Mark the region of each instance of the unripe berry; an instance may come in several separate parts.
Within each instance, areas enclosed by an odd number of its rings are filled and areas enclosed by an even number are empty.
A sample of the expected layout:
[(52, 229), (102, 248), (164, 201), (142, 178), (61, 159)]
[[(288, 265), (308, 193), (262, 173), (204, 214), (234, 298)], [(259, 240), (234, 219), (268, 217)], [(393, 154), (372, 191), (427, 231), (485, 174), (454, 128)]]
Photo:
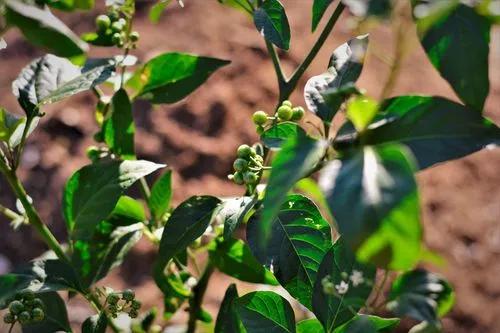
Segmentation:
[(162, 331), (162, 327), (158, 325), (154, 325), (150, 328), (149, 333), (161, 333)]
[(135, 31), (134, 31), (132, 32), (131, 32), (129, 36), (130, 40), (130, 41), (135, 42), (137, 42), (139, 40), (140, 36), (139, 32)]
[(9, 305), (9, 310), (12, 314), (16, 315), (22, 312), (25, 308), (22, 302), (16, 300), (16, 301), (11, 302)]
[(263, 126), (258, 126), (256, 129), (256, 131), (258, 135), (262, 135), (263, 134), (265, 130)]
[(26, 300), (33, 300), (35, 297), (35, 295), (33, 291), (27, 289), (20, 292), (20, 297), (21, 297)]
[(127, 289), (123, 291), (122, 295), (122, 299), (126, 301), (130, 301), (134, 300), (135, 296), (135, 295), (134, 291), (130, 289)]
[(291, 101), (287, 100), (283, 101), (282, 104), (283, 106), (287, 106), (291, 108), (292, 106), (292, 105)]
[(110, 27), (111, 23), (111, 19), (106, 15), (99, 15), (98, 17), (97, 15), (95, 22), (98, 29), (98, 31), (104, 31)]
[(297, 121), (301, 120), (304, 116), (305, 115), (305, 111), (303, 107), (300, 106), (292, 108), (293, 112), (291, 119), (293, 121)]
[(112, 12), (108, 12), (108, 17), (109, 17), (111, 21), (115, 21), (119, 18), (119, 14), (115, 11), (110, 11)]
[(124, 29), (124, 24), (123, 24), (119, 21), (115, 21), (117, 22), (113, 22), (111, 26), (111, 29), (115, 32), (119, 33), (120, 32)]
[(43, 310), (40, 308), (34, 308), (31, 313), (31, 317), (32, 317), (34, 321), (40, 322), (41, 321), (45, 318), (45, 314)]
[(243, 176), (244, 182), (249, 185), (254, 184), (257, 182), (258, 178), (256, 174), (252, 172), (246, 172)]
[(24, 325), (25, 324), (29, 323), (31, 320), (31, 316), (29, 312), (25, 311), (23, 311), (18, 315), (18, 319), (20, 323)]
[(33, 305), (34, 307), (43, 308), (44, 306), (44, 304), (42, 300), (38, 298), (35, 298), (33, 301)]
[(13, 314), (9, 312), (10, 313), (5, 314), (5, 316), (3, 318), (4, 323), (8, 324), (12, 324), (15, 323), (16, 319), (14, 315)]
[(131, 308), (135, 310), (139, 310), (141, 307), (141, 302), (137, 301), (138, 300), (133, 300), (131, 304)]
[(115, 305), (117, 304), (119, 300), (119, 296), (118, 295), (113, 293), (113, 294), (108, 295), (107, 298), (107, 302), (111, 305)]
[(138, 312), (136, 310), (132, 309), (131, 309), (129, 313), (130, 318), (132, 318), (133, 319), (138, 317)]
[(241, 185), (244, 183), (243, 178), (243, 174), (240, 172), (235, 172), (233, 176), (233, 180), (236, 184)]
[(290, 120), (293, 114), (292, 108), (288, 106), (284, 105), (279, 107), (277, 113), (278, 113), (278, 117), (282, 120)]
[(121, 33), (117, 32), (113, 34), (111, 40), (113, 44), (118, 45), (121, 43), (123, 43), (123, 39)]
[(252, 153), (252, 148), (249, 146), (245, 144), (238, 146), (237, 153), (238, 157), (243, 158), (248, 158)]
[(264, 111), (257, 111), (253, 114), (252, 118), (253, 122), (257, 125), (264, 125), (267, 121), (268, 120), (267, 115)]
[(117, 313), (118, 309), (116, 305), (109, 305), (108, 308), (109, 312), (112, 313), (112, 314)]
[(120, 18), (116, 21), (124, 27), (126, 25), (127, 21), (123, 18)]
[(248, 164), (247, 160), (240, 158), (239, 158), (234, 161), (233, 166), (235, 171), (242, 171), (246, 169), (248, 165)]

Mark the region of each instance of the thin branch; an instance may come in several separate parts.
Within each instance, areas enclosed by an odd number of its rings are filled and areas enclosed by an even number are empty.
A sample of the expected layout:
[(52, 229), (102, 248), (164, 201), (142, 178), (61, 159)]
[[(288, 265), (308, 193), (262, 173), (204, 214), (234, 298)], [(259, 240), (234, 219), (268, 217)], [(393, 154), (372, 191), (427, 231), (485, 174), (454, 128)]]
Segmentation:
[(283, 72), (277, 52), (275, 48), (272, 44), (272, 43), (265, 39), (266, 46), (269, 54), (271, 57), (276, 74), (278, 82), (280, 93), (283, 87), (287, 80)]
[(17, 220), (22, 218), (24, 217), (20, 215), (8, 208), (0, 204), (0, 213), (1, 213), (6, 217), (11, 220)]
[(209, 280), (212, 275), (214, 271), (214, 267), (209, 263), (208, 263), (203, 274), (197, 284), (193, 289), (193, 295), (189, 303), (189, 316), (187, 333), (193, 333), (196, 331), (196, 327), (197, 321), (202, 310), (203, 298), (207, 289)]

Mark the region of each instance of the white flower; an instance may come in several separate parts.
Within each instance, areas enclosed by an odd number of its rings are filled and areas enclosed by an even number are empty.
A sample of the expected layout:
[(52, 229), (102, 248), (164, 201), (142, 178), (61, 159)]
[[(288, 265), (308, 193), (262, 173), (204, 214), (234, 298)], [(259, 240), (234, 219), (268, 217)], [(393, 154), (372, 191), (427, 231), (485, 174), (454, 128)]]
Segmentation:
[(197, 282), (198, 282), (196, 278), (192, 277), (189, 277), (186, 281), (185, 283), (188, 288), (194, 288), (192, 287), (196, 286)]
[(356, 287), (364, 282), (363, 274), (361, 271), (353, 270), (350, 277), (349, 278), (351, 281), (354, 287)]
[(336, 285), (335, 284), (335, 289), (336, 289), (338, 294), (341, 295), (343, 295), (347, 293), (349, 286), (347, 282), (343, 281), (341, 281), (340, 284)]

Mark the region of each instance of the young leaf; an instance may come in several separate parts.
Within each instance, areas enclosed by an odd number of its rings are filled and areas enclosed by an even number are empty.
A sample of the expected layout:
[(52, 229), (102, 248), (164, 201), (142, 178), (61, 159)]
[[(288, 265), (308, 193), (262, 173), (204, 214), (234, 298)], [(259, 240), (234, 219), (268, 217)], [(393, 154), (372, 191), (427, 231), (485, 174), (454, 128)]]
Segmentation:
[[(334, 333), (350, 333), (359, 332), (352, 329), (356, 328), (355, 322), (358, 322), (358, 327), (362, 327), (367, 325), (367, 321), (370, 322), (373, 328), (373, 332), (390, 332), (396, 328), (399, 324), (400, 320), (399, 318), (383, 318), (376, 316), (372, 315), (358, 314), (352, 319), (346, 323), (338, 327), (334, 331)], [(366, 333), (362, 329), (359, 333)]]
[(208, 250), (210, 261), (218, 270), (228, 275), (247, 282), (273, 285), (277, 285), (278, 283), (272, 273), (265, 269), (255, 258), (252, 254), (248, 246), (241, 240), (232, 239), (224, 240), (216, 237), (208, 246)]
[(105, 120), (103, 125), (104, 139), (110, 150), (119, 156), (123, 159), (135, 159), (134, 138), (135, 129), (134, 120), (132, 112), (132, 106), (126, 91), (123, 89), (119, 89), (114, 95), (111, 100), (110, 107), (111, 116)]
[(67, 332), (71, 332), (71, 327), (68, 318), (65, 302), (57, 292), (44, 292), (42, 293), (37, 293), (36, 297), (41, 299), (44, 304), (44, 308), (45, 316), (44, 320), (39, 323), (23, 325), (23, 333), (57, 332), (62, 331)]
[[(441, 97), (415, 96), (400, 96), (388, 100), (382, 103), (379, 114), (370, 126), (364, 136), (365, 144), (376, 145), (393, 142), (400, 142), (408, 146), (417, 160), (418, 168), (423, 169), (435, 164), (462, 157), (482, 149), (487, 146), (495, 146), (500, 144), (500, 129), (493, 123), (476, 112), (464, 106)], [(344, 125), (335, 139), (335, 146), (339, 149), (351, 147), (358, 140), (354, 129), (349, 125)]]
[(238, 293), (235, 284), (231, 284), (227, 289), (224, 296), (223, 300), (220, 306), (218, 315), (216, 321), (214, 333), (243, 333), (244, 329), (242, 328), (242, 324), (238, 318), (235, 310), (233, 304), (234, 300), (238, 298)]
[(154, 184), (151, 190), (151, 194), (149, 200), (148, 205), (151, 211), (153, 218), (158, 221), (161, 220), (162, 216), (167, 212), (169, 208), (172, 195), (172, 172), (168, 169)]
[(142, 160), (134, 161), (122, 161), (113, 160), (109, 161), (100, 161), (97, 163), (85, 166), (73, 174), (66, 184), (63, 197), (63, 211), (66, 221), (67, 227), (73, 239), (89, 240), (97, 224), (108, 217), (115, 207), (123, 192), (141, 178), (159, 169), (164, 167), (164, 165)]
[(265, 38), (265, 39), (282, 49), (287, 50), (289, 49), (290, 41), (290, 29), (287, 17), (283, 6), (279, 0), (265, 0), (262, 5), (262, 6), (255, 10), (253, 16), (255, 25), (257, 29)]
[(312, 10), (312, 27), (311, 29), (313, 33), (316, 29), (319, 23), (325, 12), (333, 1), (334, 0), (314, 0)]
[[(20, 144), (25, 127), (26, 127), (27, 117), (19, 117), (6, 111), (5, 109), (0, 107), (0, 141), (6, 142), (10, 148), (14, 148)], [(40, 117), (34, 117), (31, 121), (30, 126), (27, 132), (27, 137), (31, 134), (38, 124)]]
[(121, 196), (111, 214), (106, 220), (111, 223), (115, 226), (129, 226), (136, 223), (146, 221), (146, 216), (144, 208), (142, 203), (128, 196), (125, 195)]
[(297, 333), (323, 333), (325, 332), (322, 325), (320, 321), (314, 318), (309, 319), (303, 320), (297, 323), (296, 330)]
[(5, 0), (5, 18), (8, 24), (13, 26), (17, 26), (28, 40), (35, 45), (47, 48), (51, 52), (59, 56), (66, 57), (72, 57), (81, 55), (87, 52), (88, 48), (87, 44), (78, 38), (65, 24), (52, 14), (47, 6), (39, 7), (28, 2), (16, 0)]
[(378, 105), (376, 101), (372, 99), (363, 96), (359, 96), (349, 101), (347, 105), (347, 110), (346, 114), (347, 118), (351, 121), (358, 132), (363, 132), (373, 119), (378, 111)]
[(295, 123), (291, 122), (282, 122), (273, 126), (265, 131), (261, 136), (261, 140), (268, 148), (275, 149), (279, 149), (283, 143), (287, 141), (292, 137), (296, 137), (298, 134), (298, 132), (305, 136), (305, 132), (300, 126)]
[(365, 303), (372, 290), (375, 279), (376, 270), (373, 266), (367, 265), (357, 262), (354, 255), (341, 237), (335, 243), (330, 249), (324, 257), (319, 269), (314, 287), (314, 292), (312, 300), (313, 311), (324, 327), (326, 333), (337, 332), (336, 329), (350, 320), (355, 317), (357, 312)]
[(137, 71), (127, 84), (134, 86), (138, 90), (136, 96), (156, 104), (163, 103), (174, 103), (184, 98), (206, 81), (214, 71), (230, 63), (229, 61), (213, 58), (181, 53), (165, 53), (150, 60), (140, 69)]
[(412, 268), (418, 261), (420, 256), (422, 233), (420, 222), (419, 206), (416, 183), (414, 176), (414, 162), (410, 152), (404, 146), (393, 144), (388, 144), (376, 147), (366, 146), (351, 155), (347, 155), (344, 159), (331, 161), (321, 172), (319, 184), (325, 194), (331, 212), (336, 220), (340, 233), (344, 239), (356, 252), (358, 259), (365, 261), (371, 261), (382, 267), (399, 270)]
[[(480, 15), (472, 8), (464, 4), (460, 4), (448, 14), (425, 31), (420, 30), (423, 46), (433, 65), (448, 82), (463, 102), (475, 110), (481, 112), (489, 90), (488, 67), (490, 32), (491, 25), (487, 18)], [(419, 19), (417, 19), (417, 27), (419, 24)]]
[(282, 205), (279, 212), (271, 226), (271, 233), (267, 248), (261, 254), (258, 245), (259, 233), (258, 226), (260, 222), (258, 216), (253, 216), (247, 227), (247, 238), (254, 255), (265, 259), (261, 262), (273, 272), (280, 283), (290, 294), (306, 307), (311, 309), (311, 301), (313, 289), (320, 263), (332, 244), (330, 227), (327, 221), (323, 219), (318, 209), (312, 201), (302, 195), (290, 195)]
[(82, 327), (82, 333), (106, 333), (106, 330), (108, 322), (106, 315), (103, 313), (99, 314), (101, 315), (95, 315), (88, 318), (83, 322)]
[(368, 35), (363, 35), (352, 39), (335, 49), (330, 60), (329, 66), (326, 72), (320, 75), (311, 77), (307, 82), (304, 89), (304, 96), (308, 109), (322, 119), (325, 123), (330, 123), (340, 107), (342, 100), (337, 104), (326, 103), (323, 93), (330, 89), (344, 89), (347, 87), (352, 90), (352, 86), (359, 77), (361, 73), (364, 59), (368, 44)]
[(439, 324), (439, 318), (443, 316), (450, 311), (454, 303), (455, 297), (453, 290), (449, 283), (441, 277), (433, 273), (421, 269), (417, 269), (405, 273), (398, 277), (393, 283), (389, 297), (390, 301), (387, 306), (388, 308), (399, 316), (408, 316), (420, 321), (429, 323), (434, 325)]
[(249, 332), (260, 333), (295, 333), (295, 321), (293, 309), (285, 298), (271, 291), (257, 291), (245, 295), (237, 299), (233, 303), (245, 329)]

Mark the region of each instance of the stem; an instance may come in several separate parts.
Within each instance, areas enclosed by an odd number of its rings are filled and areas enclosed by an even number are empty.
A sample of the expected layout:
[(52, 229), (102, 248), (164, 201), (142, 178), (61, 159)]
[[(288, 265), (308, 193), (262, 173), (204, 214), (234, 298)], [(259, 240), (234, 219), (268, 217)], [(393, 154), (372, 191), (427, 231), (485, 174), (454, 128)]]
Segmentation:
[(9, 329), (8, 333), (12, 333), (12, 331), (15, 325), (15, 323), (12, 323)]
[(202, 308), (203, 298), (207, 288), (209, 280), (214, 271), (214, 267), (209, 263), (208, 263), (203, 274), (197, 284), (193, 289), (193, 295), (190, 300), (188, 328), (186, 333), (195, 333), (197, 321)]
[(0, 204), (0, 213), (1, 213), (5, 216), (11, 220), (14, 220), (22, 218), (23, 217), (10, 209)]
[[(283, 89), (285, 85), (287, 80), (284, 75), (280, 62), (278, 55), (275, 48), (272, 44), (272, 43), (265, 39), (266, 46), (273, 63), (274, 69), (276, 73), (280, 94)], [(282, 101), (280, 97), (280, 102)]]
[[(28, 132), (34, 118), (33, 116), (28, 116), (26, 120), (25, 127), (24, 127), (20, 143), (17, 150), (17, 155), (16, 153), (13, 165), (13, 170), (17, 170), (18, 167), (20, 162), (20, 158), (24, 149), (24, 148), (26, 141)], [(38, 112), (38, 109), (34, 111)]]
[(86, 293), (88, 294), (85, 294), (86, 299), (90, 302), (99, 313), (104, 313), (108, 319), (107, 321), (109, 326), (113, 332), (118, 333), (122, 332), (120, 331), (122, 330), (118, 328), (110, 317), (105, 313), (103, 305), (100, 302), (98, 298), (94, 293), (90, 292)]
[(144, 197), (144, 198), (148, 203), (151, 194), (151, 190), (150, 189), (146, 179), (143, 177), (139, 179), (140, 188), (141, 192)]

